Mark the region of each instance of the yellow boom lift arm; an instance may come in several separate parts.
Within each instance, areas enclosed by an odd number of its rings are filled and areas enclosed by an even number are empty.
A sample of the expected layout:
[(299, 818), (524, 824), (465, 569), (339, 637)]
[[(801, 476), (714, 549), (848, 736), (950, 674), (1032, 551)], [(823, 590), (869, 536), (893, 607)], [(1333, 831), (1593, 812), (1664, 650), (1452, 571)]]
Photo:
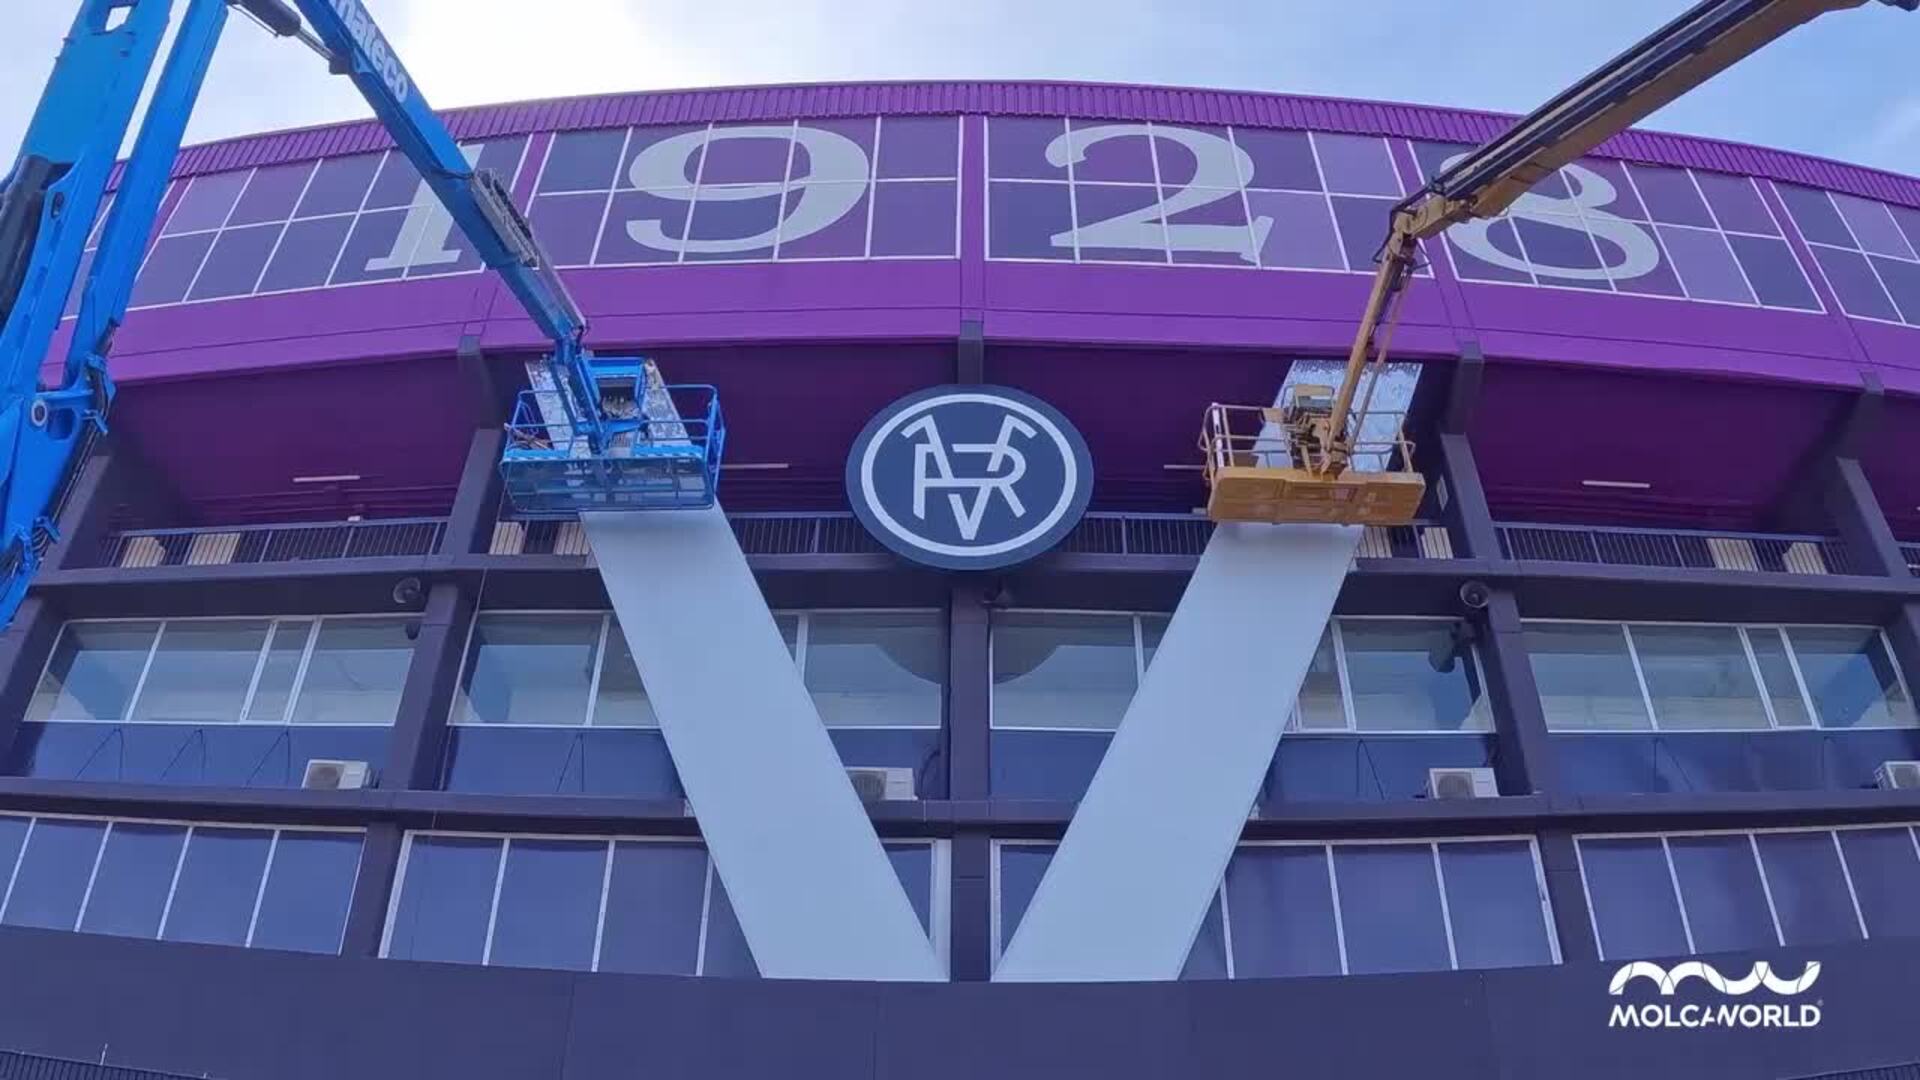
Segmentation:
[[(1469, 219), (1497, 217), (1537, 182), (1789, 31), (1826, 13), (1859, 7), (1868, 0), (1704, 0), (1514, 124), (1508, 131), (1468, 153), (1393, 208), (1376, 275), (1339, 386), (1295, 385), (1286, 403), (1275, 407), (1210, 405), (1200, 438), (1209, 486), (1208, 514), (1214, 521), (1303, 522), (1398, 525), (1414, 520), (1426, 488), (1395, 416), (1390, 435), (1364, 436), (1374, 376), (1381, 370), (1421, 242)], [(1356, 454), (1380, 458), (1386, 468), (1366, 472), (1353, 467)], [(1920, 0), (1879, 0), (1912, 12)]]

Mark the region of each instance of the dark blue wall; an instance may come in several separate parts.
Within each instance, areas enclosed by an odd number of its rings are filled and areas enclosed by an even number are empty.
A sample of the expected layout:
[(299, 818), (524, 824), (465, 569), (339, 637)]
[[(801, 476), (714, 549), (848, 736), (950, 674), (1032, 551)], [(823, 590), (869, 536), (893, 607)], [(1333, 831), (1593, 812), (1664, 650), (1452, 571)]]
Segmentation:
[[(1471, 1078), (1785, 1078), (1919, 1060), (1920, 941), (1714, 957), (1733, 976), (1763, 957), (1791, 977), (1808, 958), (1824, 962), (1819, 982), (1803, 998), (1820, 1003), (1824, 1021), (1814, 1030), (1608, 1030), (1613, 1002), (1659, 1000), (1643, 979), (1621, 999), (1607, 996), (1613, 965), (1261, 982), (1088, 985), (906, 985), (752, 982), (485, 969), (352, 958), (324, 958), (27, 930), (0, 929), (0, 1047), (113, 1063), (244, 1080), (617, 1078), (1024, 1078), (1318, 1077)], [(1691, 988), (1673, 1001), (1704, 1000)]]

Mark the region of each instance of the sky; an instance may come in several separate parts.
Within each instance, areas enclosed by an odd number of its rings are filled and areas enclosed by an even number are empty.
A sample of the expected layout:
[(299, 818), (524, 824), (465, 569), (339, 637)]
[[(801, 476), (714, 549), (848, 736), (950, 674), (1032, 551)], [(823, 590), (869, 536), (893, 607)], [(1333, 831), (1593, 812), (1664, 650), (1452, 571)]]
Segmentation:
[[(364, 0), (430, 101), (440, 107), (639, 89), (867, 79), (1058, 79), (1220, 87), (1526, 111), (1689, 6), (1689, 0), (1447, 0), (968, 0)], [(1920, 83), (1910, 77), (1920, 46), (1920, 16), (1868, 0), (1867, 7), (1825, 15), (1660, 112), (1643, 126), (1764, 144), (1920, 175)], [(300, 47), (236, 17), (228, 28), (188, 134), (190, 142), (370, 115), (350, 85)], [(17, 147), (78, 0), (13, 0), (0, 6), (0, 154)]]

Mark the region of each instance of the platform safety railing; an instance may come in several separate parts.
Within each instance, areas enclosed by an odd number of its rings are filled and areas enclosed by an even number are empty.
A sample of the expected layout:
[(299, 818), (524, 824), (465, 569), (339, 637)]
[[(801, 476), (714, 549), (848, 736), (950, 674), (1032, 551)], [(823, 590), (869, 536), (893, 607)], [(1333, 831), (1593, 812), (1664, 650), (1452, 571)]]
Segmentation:
[(1497, 523), (1502, 553), (1509, 559), (1813, 575), (1852, 573), (1850, 556), (1843, 542), (1833, 537), (1799, 534), (1774, 534), (1527, 523)]
[(439, 550), (447, 519), (418, 517), (347, 521), (131, 530), (104, 535), (88, 566), (136, 569), (169, 566), (207, 566), (430, 555)]

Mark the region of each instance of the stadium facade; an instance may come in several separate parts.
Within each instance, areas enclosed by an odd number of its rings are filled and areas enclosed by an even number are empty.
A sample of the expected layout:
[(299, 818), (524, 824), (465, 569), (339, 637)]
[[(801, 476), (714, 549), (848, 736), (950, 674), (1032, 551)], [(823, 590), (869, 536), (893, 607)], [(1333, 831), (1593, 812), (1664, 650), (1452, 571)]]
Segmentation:
[[(373, 123), (266, 134), (185, 151), (115, 350), (114, 430), (62, 515), (62, 540), (0, 648), (0, 1048), (213, 1076), (1187, 1076), (1266, 1071), (1339, 1076), (1810, 1076), (1920, 1061), (1909, 1005), (1920, 976), (1920, 718), (1920, 180), (1757, 147), (1635, 131), (1546, 180), (1507, 215), (1432, 243), (1395, 337), (1396, 383), (1429, 495), (1419, 524), (1366, 531), (1301, 692), (1273, 695), (1286, 732), (1179, 980), (1015, 985), (993, 977), (1209, 540), (1196, 435), (1210, 402), (1259, 404), (1348, 347), (1390, 207), (1453, 154), (1502, 130), (1504, 117), (1421, 107), (1195, 90), (1065, 84), (923, 83), (674, 91), (471, 109), (449, 118), (479, 164), (502, 171), (592, 322), (592, 344), (644, 349), (674, 381), (717, 385), (729, 422), (722, 504), (843, 764), (885, 782), (865, 805), (946, 982), (767, 979), (735, 911), (778, 901), (732, 896), (709, 858), (586, 535), (577, 523), (518, 519), (501, 496), (502, 423), (540, 339)], [(1078, 429), (1093, 467), (1090, 511), (1044, 555), (996, 570), (948, 570), (899, 556), (848, 506), (847, 462), (864, 428), (903, 396), (954, 383), (1013, 388)], [(311, 762), (366, 763), (365, 788), (308, 790)]]

